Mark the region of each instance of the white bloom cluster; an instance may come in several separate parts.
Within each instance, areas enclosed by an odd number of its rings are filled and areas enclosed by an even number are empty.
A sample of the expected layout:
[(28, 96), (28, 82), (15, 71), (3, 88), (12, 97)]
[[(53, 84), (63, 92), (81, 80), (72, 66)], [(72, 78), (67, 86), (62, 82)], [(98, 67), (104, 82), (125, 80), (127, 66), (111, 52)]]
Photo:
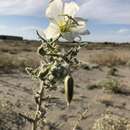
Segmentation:
[(90, 33), (89, 32), (86, 28), (86, 24), (87, 20), (80, 17), (76, 17), (76, 14), (79, 10), (79, 6), (74, 2), (65, 2), (62, 0), (54, 0), (50, 2), (48, 7), (46, 11), (46, 15), (49, 19), (49, 26), (43, 31), (42, 36), (44, 39), (48, 40), (52, 39), (56, 39), (60, 37), (69, 41), (71, 41), (70, 42), (75, 40), (75, 38), (77, 38), (81, 39), (81, 35), (85, 35)]

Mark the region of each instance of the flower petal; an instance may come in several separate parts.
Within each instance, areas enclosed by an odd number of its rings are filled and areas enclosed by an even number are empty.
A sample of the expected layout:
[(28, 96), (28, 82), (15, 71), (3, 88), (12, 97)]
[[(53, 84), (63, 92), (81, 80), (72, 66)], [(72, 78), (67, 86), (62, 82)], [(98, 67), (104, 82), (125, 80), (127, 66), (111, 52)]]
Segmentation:
[(41, 37), (45, 40), (47, 40), (46, 37), (45, 33), (41, 30), (38, 30), (38, 33), (40, 36)]
[(64, 14), (74, 17), (79, 9), (79, 6), (74, 2), (68, 2), (70, 3), (65, 3), (64, 8)]
[(62, 0), (54, 0), (51, 2), (50, 3), (46, 11), (46, 16), (50, 18), (55, 18), (55, 19), (59, 16), (57, 15), (63, 14), (63, 10), (64, 6), (63, 7), (64, 4)]
[(56, 25), (58, 24), (50, 23), (48, 27), (44, 32), (44, 33), (46, 37), (47, 40), (48, 38), (48, 40), (52, 38), (52, 39), (56, 39), (60, 34), (60, 30), (58, 26)]
[(76, 27), (72, 27), (70, 30), (73, 32), (76, 32), (80, 34), (81, 35), (88, 35), (89, 33), (89, 32), (86, 28), (86, 24), (87, 20), (79, 17), (76, 17), (75, 20), (77, 21), (78, 25)]
[(76, 37), (79, 37), (79, 34), (75, 32), (65, 32), (67, 33), (62, 33), (62, 38), (65, 39), (70, 42), (73, 42)]

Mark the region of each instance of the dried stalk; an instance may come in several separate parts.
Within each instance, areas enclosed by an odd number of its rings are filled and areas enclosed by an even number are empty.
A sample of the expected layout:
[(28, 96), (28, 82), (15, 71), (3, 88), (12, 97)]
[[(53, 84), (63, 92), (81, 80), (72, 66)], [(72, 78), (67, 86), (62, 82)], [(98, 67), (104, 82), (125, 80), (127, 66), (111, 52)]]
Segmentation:
[(80, 121), (85, 119), (89, 116), (85, 114), (88, 113), (88, 109), (87, 109), (82, 113), (81, 113), (73, 128), (73, 130), (75, 130), (79, 127)]

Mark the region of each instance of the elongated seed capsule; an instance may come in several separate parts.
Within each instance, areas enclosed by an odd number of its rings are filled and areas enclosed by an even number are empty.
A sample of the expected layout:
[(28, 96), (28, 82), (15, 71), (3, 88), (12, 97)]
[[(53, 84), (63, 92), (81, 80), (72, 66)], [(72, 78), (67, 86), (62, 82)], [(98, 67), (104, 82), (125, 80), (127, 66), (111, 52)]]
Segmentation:
[(74, 83), (73, 78), (69, 75), (68, 74), (65, 78), (64, 83), (65, 94), (67, 103), (67, 106), (69, 106), (73, 97), (73, 91)]

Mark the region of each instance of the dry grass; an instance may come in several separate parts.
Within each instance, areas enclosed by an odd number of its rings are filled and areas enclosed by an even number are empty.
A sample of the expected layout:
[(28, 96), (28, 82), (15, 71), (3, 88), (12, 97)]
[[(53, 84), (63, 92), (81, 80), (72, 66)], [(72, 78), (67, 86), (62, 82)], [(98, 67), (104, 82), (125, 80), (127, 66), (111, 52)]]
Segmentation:
[(108, 92), (117, 93), (121, 91), (120, 84), (118, 80), (114, 79), (105, 79), (107, 80), (100, 81), (97, 86), (100, 86), (98, 87), (103, 88), (104, 91)]
[(104, 53), (96, 54), (97, 55), (92, 55), (89, 59), (90, 62), (95, 63), (101, 65), (111, 66), (118, 65), (126, 65), (128, 62), (130, 58), (130, 52), (125, 50), (118, 50), (114, 51), (114, 50), (112, 51), (107, 51), (105, 52), (104, 50)]
[(24, 68), (28, 66), (32, 67), (36, 67), (39, 63), (39, 59), (36, 58), (36, 56), (25, 55), (27, 56), (23, 57), (25, 56), (16, 55), (12, 55), (8, 53), (0, 55), (0, 69), (4, 71), (8, 72), (13, 69), (17, 69), (23, 71), (26, 69)]
[(129, 124), (130, 123), (128, 119), (124, 117), (114, 114), (110, 113), (105, 113), (107, 114), (103, 114), (100, 118), (96, 120), (92, 130), (129, 130), (130, 129)]
[(111, 78), (109, 78), (105, 80), (102, 80), (94, 84), (92, 84), (86, 87), (90, 90), (97, 89), (102, 89), (106, 92), (111, 93), (121, 93), (122, 92), (120, 83), (117, 79)]
[[(42, 43), (38, 42), (32, 43), (33, 42), (25, 41), (21, 42), (15, 41), (0, 41), (0, 70), (9, 71), (7, 70), (14, 69), (18, 69), (23, 71), (26, 66), (35, 67), (39, 64), (39, 56), (36, 55), (36, 53), (37, 47)], [(101, 46), (98, 44), (99, 45), (94, 44), (96, 45), (89, 45), (88, 47), (81, 49), (81, 50), (78, 56), (80, 57), (78, 58), (86, 62), (90, 63), (88, 67), (88, 65), (82, 66), (86, 69), (95, 68), (95, 66), (90, 66), (95, 64), (98, 65), (105, 65), (109, 66), (120, 65), (130, 65), (130, 53), (129, 49), (124, 46), (120, 46), (114, 47), (111, 45), (105, 45)]]
[(25, 68), (26, 66), (35, 67), (39, 64), (39, 58), (36, 54), (37, 46), (39, 46), (39, 43), (38, 42), (34, 43), (27, 41), (20, 42), (16, 41), (0, 41), (0, 70), (6, 72), (11, 72), (11, 70), (16, 69), (22, 71), (26, 72), (25, 71)]

